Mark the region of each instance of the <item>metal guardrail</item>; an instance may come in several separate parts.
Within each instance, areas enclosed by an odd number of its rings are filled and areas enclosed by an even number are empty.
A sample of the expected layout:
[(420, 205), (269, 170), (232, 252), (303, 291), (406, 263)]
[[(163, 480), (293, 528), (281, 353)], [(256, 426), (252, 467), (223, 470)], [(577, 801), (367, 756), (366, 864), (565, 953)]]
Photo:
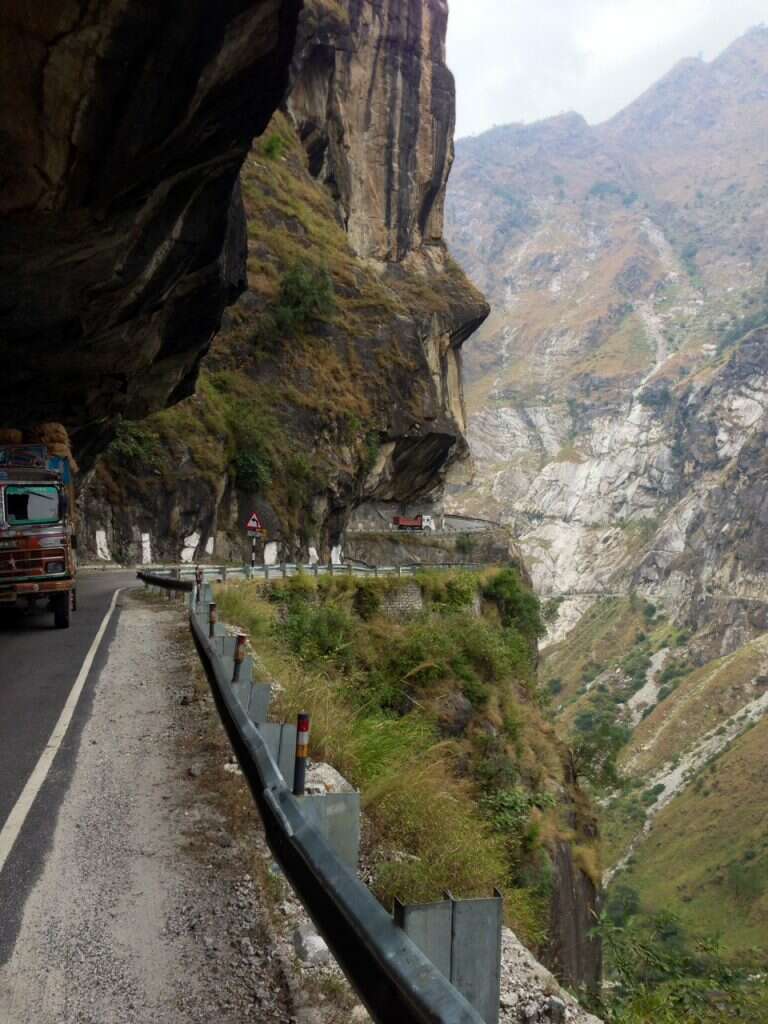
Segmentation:
[(195, 585), (194, 580), (183, 581), (178, 575), (154, 575), (141, 572), (137, 572), (137, 578), (149, 585), (153, 585), (170, 591), (193, 592)]
[[(482, 1017), (409, 938), (350, 869), (337, 856), (320, 833), (306, 818), (272, 757), (264, 738), (238, 699), (222, 660), (209, 638), (210, 585), (202, 583), (201, 594), (193, 593), (190, 602), (190, 626), (222, 721), (259, 811), (271, 851), (346, 975), (375, 1021), (389, 1024), (482, 1024)], [(136, 575), (147, 584), (186, 592), (194, 591), (194, 583), (176, 577), (141, 572)]]
[[(244, 566), (200, 565), (204, 581), (245, 580), (276, 580), (302, 574), (314, 577), (327, 576), (367, 576), (376, 577), (399, 576), (413, 576), (420, 572), (443, 571), (480, 571), (489, 568), (488, 563), (442, 563), (430, 565), (422, 563), (412, 563), (395, 566), (372, 566), (357, 562), (340, 564), (306, 564), (284, 563), (273, 565)], [(163, 586), (156, 581), (161, 579), (167, 582), (180, 581), (194, 581), (196, 570), (191, 564), (179, 568), (153, 567), (137, 573), (137, 577), (152, 576), (154, 585)], [(174, 589), (190, 589), (186, 587)]]

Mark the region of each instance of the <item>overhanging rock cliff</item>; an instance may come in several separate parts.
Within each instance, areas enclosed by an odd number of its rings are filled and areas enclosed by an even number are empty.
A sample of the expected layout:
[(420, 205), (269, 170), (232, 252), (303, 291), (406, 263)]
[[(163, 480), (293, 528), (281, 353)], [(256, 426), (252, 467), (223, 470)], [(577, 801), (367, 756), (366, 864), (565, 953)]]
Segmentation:
[(192, 391), (198, 364), (220, 322), (223, 306), (235, 298), (245, 284), (245, 223), (235, 181), (252, 137), (262, 131), (284, 94), (301, 0), (189, 0), (182, 8), (139, 0), (29, 4), (10, 0), (0, 16), (0, 75), (5, 101), (0, 113), (2, 194), (0, 198), (0, 401), (4, 421), (22, 426), (53, 418), (71, 428), (80, 457), (103, 439), (117, 415), (140, 417)]
[[(352, 507), (370, 497), (402, 502), (440, 490), (448, 467), (467, 456), (461, 376), (461, 345), (488, 314), (487, 304), (452, 261), (441, 238), (444, 191), (453, 156), (454, 88), (445, 60), (446, 5), (439, 0), (406, 3), (359, 0), (344, 9), (330, 2), (309, 4), (302, 17), (287, 101), (245, 162), (240, 181), (248, 219), (248, 290), (229, 314), (203, 367), (198, 395), (169, 412), (124, 430), (89, 484), (89, 546), (95, 550), (96, 530), (103, 531), (109, 551), (122, 559), (140, 558), (142, 534), (150, 534), (153, 557), (244, 557), (243, 520), (257, 507), (280, 554), (286, 557), (330, 556)], [(285, 322), (296, 286), (304, 297), (323, 294), (331, 284), (334, 301), (290, 329)]]

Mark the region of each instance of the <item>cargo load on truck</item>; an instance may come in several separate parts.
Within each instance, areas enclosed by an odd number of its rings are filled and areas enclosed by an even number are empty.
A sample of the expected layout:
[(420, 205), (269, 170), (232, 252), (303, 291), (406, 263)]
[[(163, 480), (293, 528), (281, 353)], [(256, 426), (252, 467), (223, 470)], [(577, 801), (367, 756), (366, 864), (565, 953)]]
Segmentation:
[(66, 429), (59, 423), (44, 423), (25, 434), (14, 428), (0, 429), (0, 608), (17, 607), (31, 611), (40, 610), (42, 605), (53, 612), (56, 628), (68, 628), (75, 597), (76, 558), (74, 474), (77, 470)]

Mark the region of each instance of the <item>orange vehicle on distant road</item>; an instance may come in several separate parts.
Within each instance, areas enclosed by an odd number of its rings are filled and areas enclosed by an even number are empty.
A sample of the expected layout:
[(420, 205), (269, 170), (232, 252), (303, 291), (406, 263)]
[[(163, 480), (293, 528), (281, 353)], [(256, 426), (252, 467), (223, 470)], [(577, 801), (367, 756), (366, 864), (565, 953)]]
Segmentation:
[(66, 458), (50, 455), (44, 445), (0, 445), (0, 608), (14, 606), (33, 610), (43, 601), (47, 602), (57, 628), (67, 628), (70, 624), (70, 611), (74, 604), (76, 571), (75, 540), (73, 529), (73, 494), (71, 469)]

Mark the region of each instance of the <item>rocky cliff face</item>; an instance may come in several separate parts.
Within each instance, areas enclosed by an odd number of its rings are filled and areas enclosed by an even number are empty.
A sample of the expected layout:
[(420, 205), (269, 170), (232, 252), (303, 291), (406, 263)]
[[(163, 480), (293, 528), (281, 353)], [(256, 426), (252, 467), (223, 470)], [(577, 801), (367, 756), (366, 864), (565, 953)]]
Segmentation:
[(142, 534), (148, 535), (153, 558), (244, 557), (247, 542), (241, 526), (254, 507), (267, 525), (274, 555), (328, 557), (353, 506), (370, 498), (403, 502), (439, 491), (449, 466), (466, 457), (460, 352), (462, 344), (487, 315), (487, 305), (448, 256), (441, 234), (444, 188), (452, 160), (453, 82), (443, 57), (447, 7), (442, 1), (378, 4), (360, 1), (343, 9), (331, 2), (310, 5), (303, 15), (287, 104), (248, 157), (242, 173), (242, 191), (248, 218), (248, 291), (228, 316), (204, 364), (199, 394), (167, 413), (138, 425), (126, 424), (88, 486), (88, 545), (127, 560), (142, 558)]
[[(741, 448), (746, 459), (766, 401), (758, 335), (738, 354), (739, 339), (768, 318), (764, 242), (768, 212), (768, 181), (764, 169), (764, 126), (768, 120), (768, 30), (756, 28), (711, 64), (687, 60), (614, 120), (593, 129), (575, 114), (534, 125), (505, 127), (461, 143), (450, 201), (450, 238), (464, 265), (494, 299), (494, 314), (470, 350), (467, 367), (470, 437), (479, 470), (473, 488), (455, 496), (458, 510), (491, 509), (514, 523), (537, 585), (545, 595), (565, 597), (552, 635), (560, 636), (598, 596), (624, 592), (635, 583), (673, 601), (716, 585), (721, 619), (724, 597), (768, 597), (759, 572), (743, 596), (724, 539), (689, 560), (683, 582), (680, 555), (698, 529)], [(704, 626), (716, 605), (688, 596), (683, 603), (692, 624)], [(736, 518), (752, 518), (747, 507)]]
[(445, 0), (406, 0), (400, 3), (374, 3), (352, 0), (344, 16), (323, 5), (308, 11), (302, 26), (303, 41), (296, 58), (294, 83), (287, 105), (308, 153), (311, 172), (333, 193), (353, 250), (361, 257), (382, 261), (401, 261), (425, 245), (442, 243), (445, 188), (452, 160), (455, 111), (453, 78), (444, 61), (448, 6)]
[(80, 458), (102, 442), (116, 416), (140, 417), (192, 391), (198, 364), (219, 324), (223, 307), (243, 289), (245, 276), (245, 223), (236, 184), (238, 171), (254, 135), (260, 134), (285, 92), (300, 0), (238, 0), (213, 6), (200, 0), (185, 4), (183, 15), (163, 3), (89, 1), (45, 5), (5, 4), (0, 25), (4, 105), (0, 117), (2, 193), (0, 239), (0, 399), (3, 422), (24, 427), (40, 420), (60, 420), (70, 427)]
[(453, 510), (497, 515), (513, 525), (551, 625), (542, 668), (563, 726), (581, 740), (604, 728), (627, 741), (619, 757), (631, 786), (608, 803), (608, 862), (623, 867), (614, 884), (634, 888), (645, 911), (673, 910), (691, 929), (722, 933), (726, 950), (747, 960), (747, 947), (765, 943), (766, 860), (762, 762), (754, 754), (767, 722), (765, 632), (768, 627), (768, 565), (765, 446), (768, 435), (768, 261), (764, 250), (768, 212), (765, 130), (768, 120), (768, 29), (750, 31), (713, 62), (686, 61), (609, 123), (592, 128), (574, 113), (531, 126), (509, 126), (460, 143), (448, 208), (448, 236), (463, 264), (494, 300), (493, 314), (467, 352), (469, 434), (477, 469), (475, 484), (452, 493)]

